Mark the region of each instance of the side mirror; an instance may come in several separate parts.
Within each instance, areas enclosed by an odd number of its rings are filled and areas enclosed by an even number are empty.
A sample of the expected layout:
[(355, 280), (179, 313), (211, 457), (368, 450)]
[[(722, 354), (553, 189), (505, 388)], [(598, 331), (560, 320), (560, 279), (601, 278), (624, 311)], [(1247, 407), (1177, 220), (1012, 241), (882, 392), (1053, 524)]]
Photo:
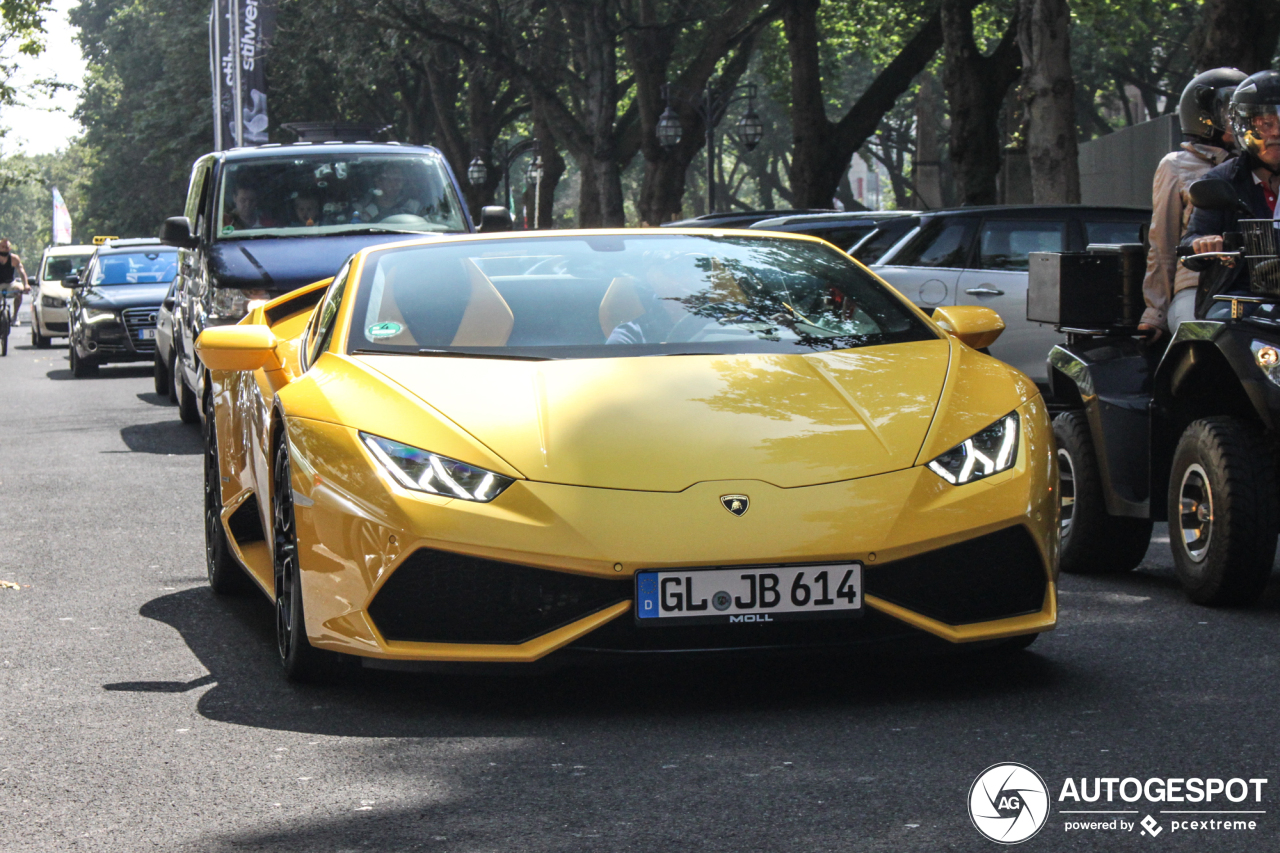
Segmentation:
[(73, 274), (62, 279), (62, 284), (65, 288), (74, 289), (83, 286), (79, 275)]
[(164, 299), (162, 303), (165, 310), (172, 312), (175, 302), (174, 297), (170, 296)]
[(38, 286), (38, 282), (35, 276), (27, 276), (27, 282), (28, 286), (33, 287)]
[(1192, 203), (1195, 207), (1211, 210), (1224, 210), (1241, 209), (1252, 216), (1252, 212), (1240, 200), (1230, 182), (1220, 178), (1209, 178), (1193, 182), (1188, 189)]
[(486, 206), (481, 209), (480, 221), (476, 231), (480, 233), (489, 233), (511, 231), (513, 226), (511, 214), (507, 208), (500, 206)]
[(160, 242), (166, 245), (189, 249), (198, 246), (199, 240), (193, 233), (190, 221), (186, 216), (175, 216), (165, 220), (160, 231)]
[(197, 339), (195, 348), (201, 362), (209, 369), (223, 371), (251, 371), (264, 368), (269, 372), (281, 370), (283, 366), (276, 351), (278, 340), (269, 327), (264, 325), (229, 325), (206, 328)]
[(934, 322), (950, 335), (974, 349), (984, 349), (994, 343), (1005, 329), (1005, 324), (996, 312), (988, 308), (977, 306), (942, 306), (935, 309), (933, 317)]

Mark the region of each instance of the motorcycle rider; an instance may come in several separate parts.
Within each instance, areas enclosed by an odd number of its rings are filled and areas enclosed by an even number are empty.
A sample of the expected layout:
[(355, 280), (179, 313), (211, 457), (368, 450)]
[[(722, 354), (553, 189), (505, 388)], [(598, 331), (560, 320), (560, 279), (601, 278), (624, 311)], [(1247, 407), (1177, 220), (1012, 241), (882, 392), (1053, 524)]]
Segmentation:
[(1164, 332), (1175, 332), (1181, 321), (1194, 318), (1195, 296), (1199, 278), (1197, 272), (1177, 266), (1176, 249), (1193, 211), (1188, 195), (1188, 186), (1232, 156), (1232, 136), (1228, 116), (1230, 100), (1238, 84), (1247, 78), (1243, 72), (1233, 68), (1216, 68), (1197, 75), (1185, 86), (1179, 101), (1179, 120), (1184, 139), (1179, 150), (1166, 155), (1157, 167), (1153, 185), (1153, 215), (1149, 233), (1149, 249), (1143, 287), (1146, 306), (1138, 327), (1158, 339)]
[[(1280, 73), (1268, 70), (1251, 75), (1237, 87), (1231, 99), (1230, 112), (1231, 129), (1242, 155), (1210, 170), (1204, 177), (1224, 179), (1232, 184), (1238, 198), (1250, 212), (1247, 216), (1235, 208), (1220, 210), (1195, 208), (1182, 243), (1197, 254), (1223, 251), (1223, 233), (1240, 230), (1238, 223), (1241, 218), (1273, 219), (1280, 190)], [(1244, 263), (1223, 264), (1211, 259), (1189, 259), (1183, 262), (1188, 269), (1206, 272), (1201, 278), (1196, 315), (1203, 316), (1215, 305), (1210, 298), (1215, 294), (1248, 289), (1248, 270)]]

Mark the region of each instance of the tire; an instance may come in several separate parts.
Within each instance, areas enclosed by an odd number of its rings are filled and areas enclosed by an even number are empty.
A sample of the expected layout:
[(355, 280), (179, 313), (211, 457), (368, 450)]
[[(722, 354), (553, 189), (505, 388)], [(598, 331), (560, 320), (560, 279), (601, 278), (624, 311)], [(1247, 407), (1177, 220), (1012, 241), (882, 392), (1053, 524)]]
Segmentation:
[(99, 365), (97, 361), (80, 357), (76, 348), (73, 343), (70, 349), (70, 355), (71, 369), (72, 373), (75, 378), (85, 378), (95, 376), (98, 374)]
[(1075, 574), (1103, 574), (1130, 571), (1140, 564), (1149, 547), (1153, 525), (1151, 520), (1112, 516), (1108, 514), (1096, 455), (1086, 416), (1082, 411), (1061, 413), (1053, 422), (1059, 466), (1060, 538), (1060, 567), (1063, 572)]
[(1260, 428), (1229, 416), (1196, 420), (1185, 430), (1174, 453), (1168, 499), (1170, 542), (1175, 570), (1188, 598), (1202, 605), (1240, 605), (1254, 602), (1261, 594), (1270, 576), (1280, 525), (1274, 453)]
[(167, 375), (169, 378), (167, 389), (165, 393), (171, 403), (176, 404), (178, 400), (177, 390), (173, 380), (176, 375), (176, 349), (171, 348), (170, 355), (167, 364)]
[(39, 329), (39, 321), (33, 318), (31, 332), (32, 346), (38, 349), (46, 349), (50, 347), (52, 339), (51, 337), (40, 334)]
[(157, 350), (154, 358), (153, 371), (154, 389), (156, 394), (167, 401), (172, 383), (168, 370), (167, 361), (163, 360), (158, 349)]
[(10, 322), (7, 316), (2, 316), (0, 319), (0, 356), (7, 356), (8, 348), (8, 341), (10, 329)]
[(222, 508), (221, 480), (216, 431), (211, 397), (206, 406), (206, 423), (204, 431), (204, 516), (207, 576), (210, 588), (218, 595), (242, 595), (252, 590), (252, 582), (234, 556), (221, 519)]
[(338, 674), (346, 656), (313, 647), (306, 636), (304, 604), (302, 592), (289, 457), (282, 429), (275, 441), (272, 459), (272, 547), (274, 575), (277, 646), (286, 677), (291, 681), (316, 683), (330, 680)]
[(195, 393), (188, 387), (180, 369), (175, 373), (174, 383), (181, 422), (187, 424), (195, 424), (199, 422), (199, 406)]

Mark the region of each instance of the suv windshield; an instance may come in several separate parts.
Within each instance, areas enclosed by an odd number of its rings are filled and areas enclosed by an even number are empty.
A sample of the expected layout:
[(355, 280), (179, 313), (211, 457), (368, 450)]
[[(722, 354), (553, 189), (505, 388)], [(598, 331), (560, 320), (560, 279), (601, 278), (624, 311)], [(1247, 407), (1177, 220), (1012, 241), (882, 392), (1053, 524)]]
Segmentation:
[(99, 256), (93, 270), (90, 285), (103, 286), (148, 283), (166, 283), (172, 281), (177, 272), (177, 254), (174, 250), (130, 253), (117, 253)]
[(371, 230), (419, 233), (467, 231), (461, 206), (441, 157), (434, 155), (326, 156), (320, 152), (255, 162), (228, 162), (217, 197), (220, 239), (274, 236), (306, 236)]
[(349, 352), (456, 354), (522, 358), (567, 358), (755, 352), (813, 352), (937, 338), (936, 334), (905, 304), (842, 253), (824, 244), (783, 238), (674, 235), (591, 235), (570, 237), (536, 237), (409, 246), (372, 252), (363, 267), (348, 345)]
[(42, 281), (60, 281), (73, 274), (77, 274), (83, 269), (91, 254), (81, 255), (61, 255), (47, 257), (41, 277)]

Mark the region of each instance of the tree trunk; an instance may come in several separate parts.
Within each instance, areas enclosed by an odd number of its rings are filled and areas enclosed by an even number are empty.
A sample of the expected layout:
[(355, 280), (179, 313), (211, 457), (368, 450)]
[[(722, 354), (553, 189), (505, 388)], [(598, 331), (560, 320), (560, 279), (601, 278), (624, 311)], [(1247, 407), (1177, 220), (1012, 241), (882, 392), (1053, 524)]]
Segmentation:
[[(818, 0), (791, 0), (782, 13), (791, 67), (792, 123), (795, 136), (790, 176), (795, 206), (803, 208), (829, 207), (841, 176), (847, 169), (853, 155), (876, 131), (884, 115), (891, 110), (900, 96), (909, 89), (915, 77), (927, 67), (943, 42), (942, 22), (938, 11), (930, 16), (838, 122), (832, 123), (826, 117), (818, 48), (821, 36), (817, 20)], [(950, 6), (968, 15), (978, 0), (947, 0)]]
[(945, 58), (943, 82), (948, 96), (951, 117), (950, 150), (959, 199), (962, 205), (997, 204), (997, 178), (1000, 168), (1002, 143), (999, 120), (1004, 95), (1019, 75), (1020, 65), (1016, 37), (1017, 15), (1016, 11), (997, 48), (990, 56), (984, 56), (976, 44), (973, 31), (972, 8), (965, 0), (943, 0), (941, 11)]
[[(943, 207), (943, 198), (941, 174), (941, 147), (942, 119), (944, 109), (937, 79), (932, 72), (926, 71), (921, 76), (916, 103), (916, 147), (913, 168), (915, 191), (915, 205), (922, 209), (937, 209)], [(900, 197), (899, 205), (906, 208), (906, 204)], [(895, 183), (895, 194), (899, 191)]]
[(1019, 36), (1024, 74), (1024, 93), (1028, 124), (1026, 150), (1030, 166), (1032, 197), (1036, 204), (1075, 204), (1080, 202), (1076, 117), (1069, 37), (1070, 13), (1067, 0), (1021, 0), (1019, 15)]
[(1275, 0), (1207, 0), (1204, 4), (1204, 16), (1199, 39), (1192, 46), (1197, 68), (1201, 71), (1219, 67), (1235, 67), (1249, 74), (1270, 68), (1280, 34), (1280, 3)]

